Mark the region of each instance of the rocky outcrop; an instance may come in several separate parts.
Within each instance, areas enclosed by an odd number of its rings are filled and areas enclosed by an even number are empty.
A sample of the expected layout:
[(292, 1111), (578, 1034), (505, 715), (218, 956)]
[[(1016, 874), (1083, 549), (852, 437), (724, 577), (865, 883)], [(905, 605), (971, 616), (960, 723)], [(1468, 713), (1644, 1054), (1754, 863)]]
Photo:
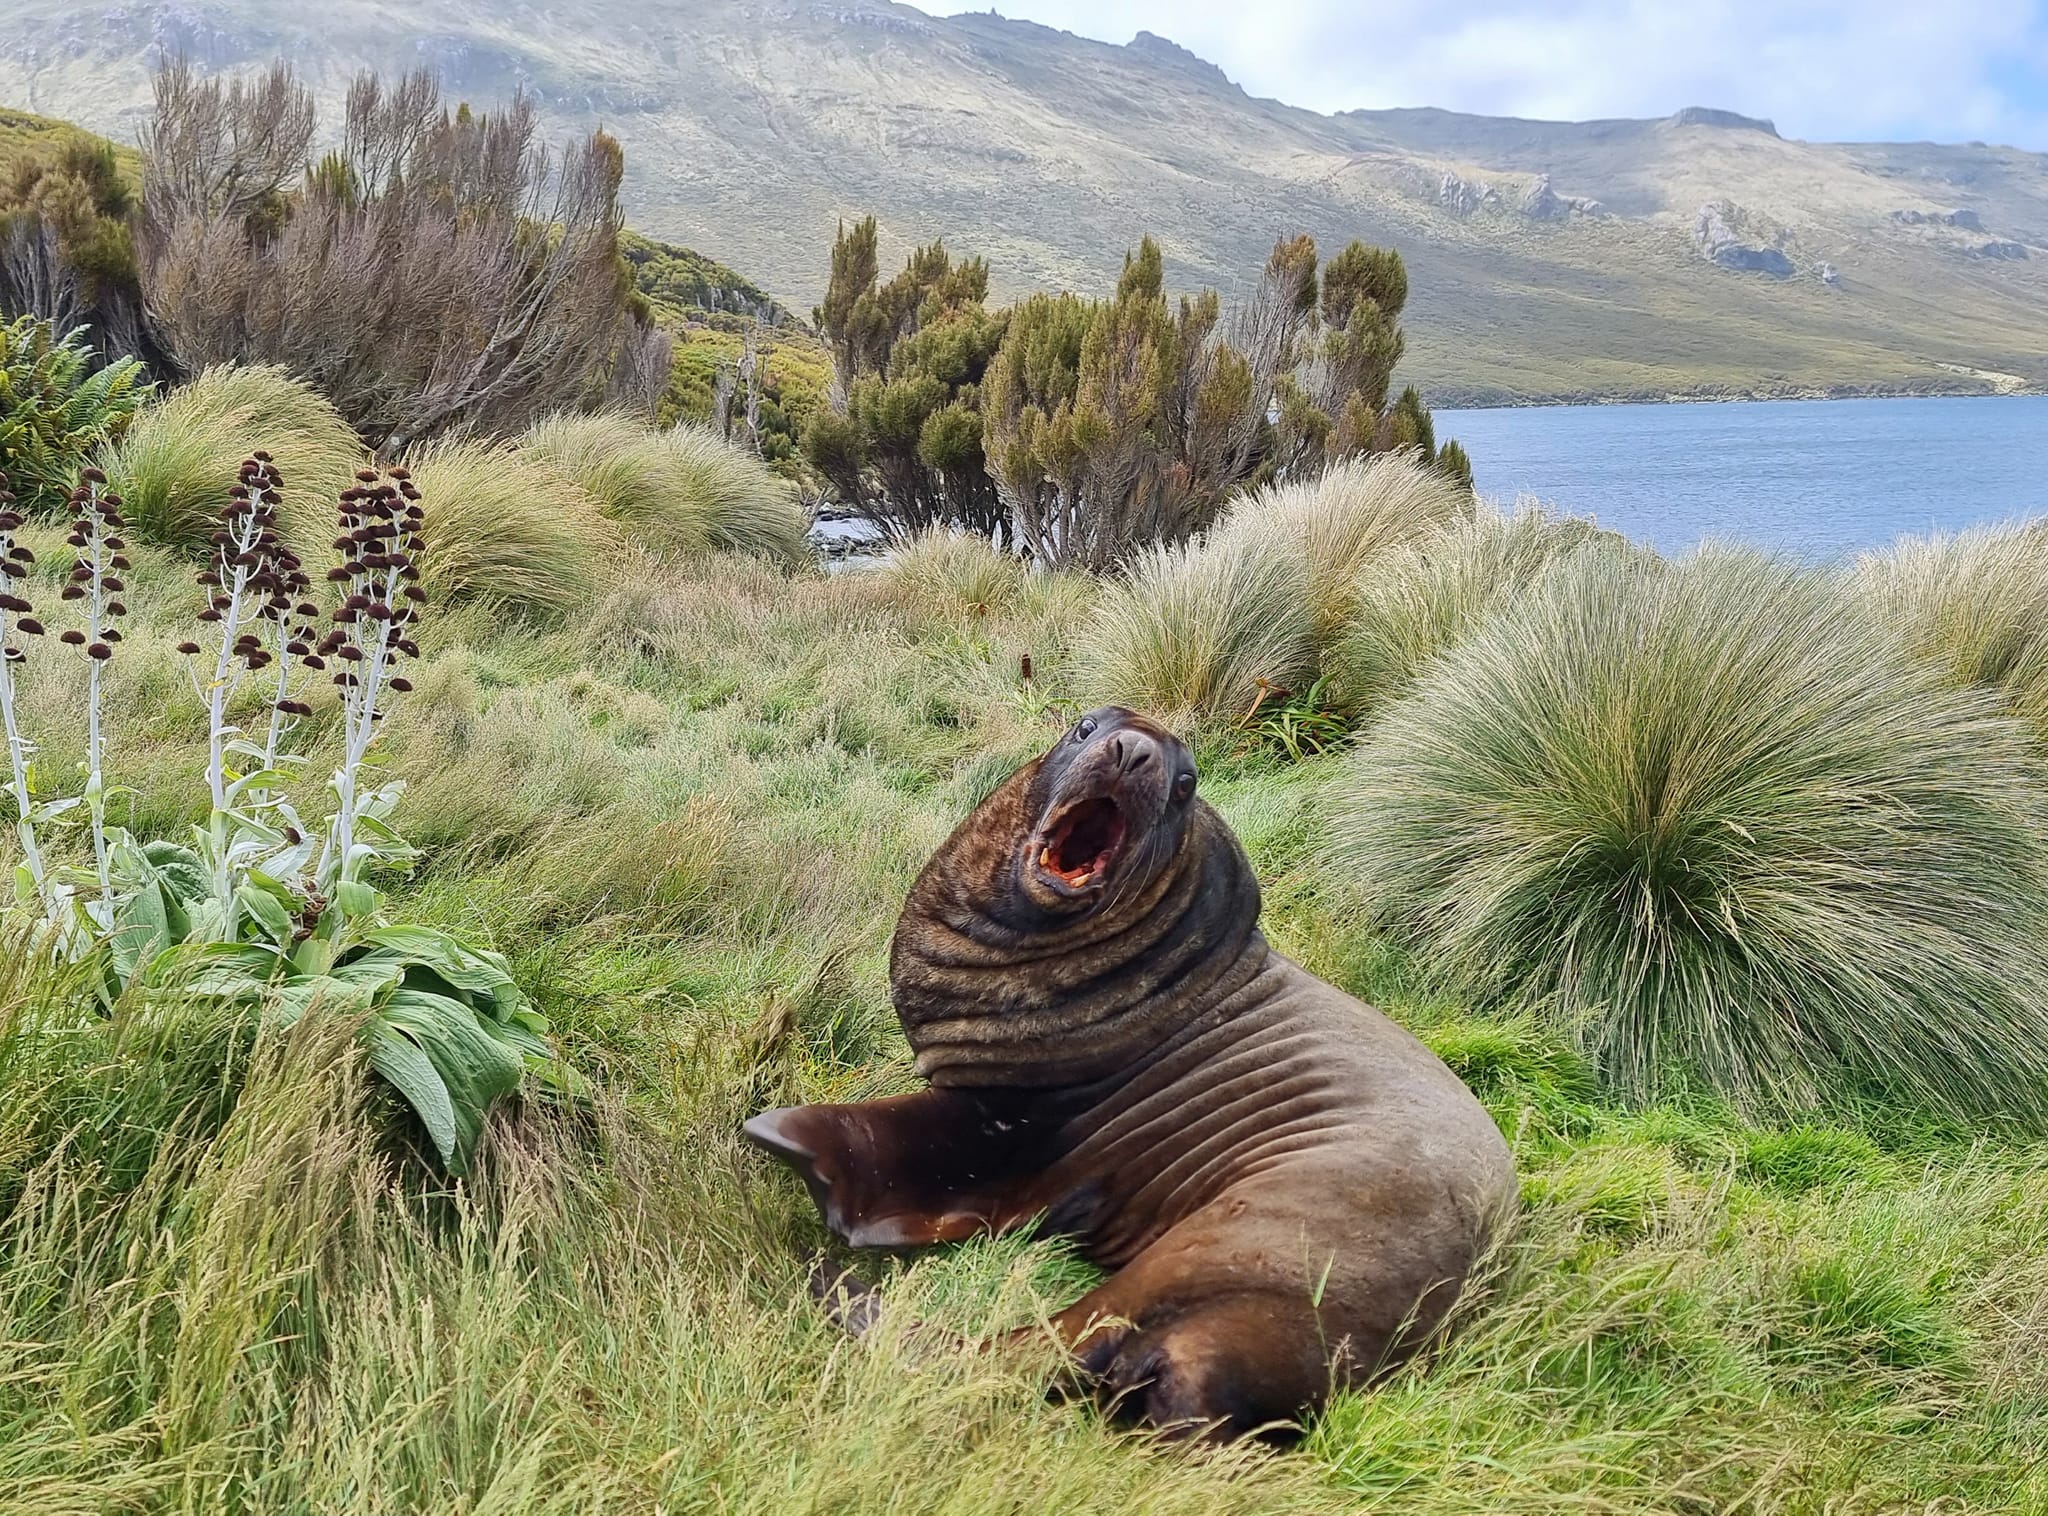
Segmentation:
[(1984, 230), (1981, 218), (1976, 211), (1966, 209), (1926, 212), (1915, 209), (1899, 209), (1891, 212), (1891, 219), (1898, 224), (1912, 226), (1922, 225), (1945, 226), (1980, 232)]
[(1818, 276), (1823, 284), (1832, 287), (1838, 286), (1840, 282), (1840, 273), (1836, 265), (1829, 261), (1824, 261), (1819, 264), (1817, 271)]
[(1559, 195), (1553, 190), (1549, 174), (1541, 174), (1536, 178), (1520, 208), (1524, 217), (1539, 221), (1564, 221), (1574, 216), (1597, 217), (1604, 215), (1604, 208), (1597, 199)]
[(1724, 202), (1711, 202), (1702, 206), (1696, 218), (1693, 233), (1694, 241), (1702, 256), (1721, 267), (1734, 271), (1763, 273), (1776, 278), (1791, 277), (1797, 270), (1782, 248), (1774, 244), (1758, 245), (1744, 241), (1735, 224), (1742, 216), (1736, 208)]
[(1732, 111), (1696, 106), (1681, 109), (1668, 118), (1673, 126), (1703, 126), (1757, 131), (1775, 138), (1779, 135), (1774, 123), (1767, 119), (1747, 117)]
[(1438, 204), (1459, 216), (1469, 215), (1482, 208), (1497, 206), (1500, 202), (1499, 193), (1482, 181), (1469, 181), (1454, 172), (1446, 170), (1442, 175), (1438, 191)]
[(1970, 248), (1970, 256), (1987, 259), (2015, 261), (2026, 260), (2029, 256), (2029, 249), (2019, 242), (2006, 240), (1991, 240)]

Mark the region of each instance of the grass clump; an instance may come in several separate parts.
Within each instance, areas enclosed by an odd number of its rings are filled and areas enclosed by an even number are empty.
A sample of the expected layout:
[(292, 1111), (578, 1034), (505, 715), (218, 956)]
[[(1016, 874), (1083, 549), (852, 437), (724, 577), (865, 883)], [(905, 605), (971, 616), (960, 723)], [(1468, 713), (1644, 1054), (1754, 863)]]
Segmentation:
[(104, 449), (99, 460), (137, 538), (190, 550), (204, 546), (242, 461), (255, 451), (268, 451), (285, 478), (283, 525), (298, 547), (310, 553), (331, 537), (333, 502), (366, 458), (355, 432), (325, 397), (281, 366), (228, 365), (211, 368), (139, 413), (121, 438)]
[(1753, 1111), (1807, 1110), (1836, 1099), (1909, 1097), (1944, 1117), (2013, 1116), (2034, 1127), (2048, 1119), (2048, 981), (2039, 947), (2048, 931), (2048, 816), (2025, 731), (1982, 692), (1949, 690), (1839, 584), (1757, 556), (1711, 551), (1679, 564), (1625, 568), (1597, 556), (1560, 564), (1445, 657), (1375, 727), (1332, 785), (1330, 864), (1371, 913), (1463, 991), (1533, 1007), (1573, 1027), (1606, 1078), (1637, 1097), (1700, 1082)]
[(1295, 543), (1240, 530), (1179, 546), (1147, 548), (1136, 555), (1122, 579), (1107, 585), (1095, 613), (1076, 633), (1072, 653), (1077, 691), (1084, 704), (1121, 702), (1183, 727), (1206, 718), (1236, 718), (1258, 701), (1265, 685), (1290, 686), (1314, 668), (1314, 613), (1304, 591), (1308, 566)]
[(1935, 662), (1955, 683), (1999, 689), (2044, 740), (2048, 740), (2048, 524), (1983, 526), (1956, 534), (1903, 538), (1887, 551), (1861, 555), (1855, 565), (1855, 581), (1887, 620), (1900, 629), (1914, 652)]
[(789, 487), (756, 458), (707, 428), (685, 425), (663, 430), (617, 413), (561, 414), (536, 423), (519, 439), (521, 450), (550, 464), (582, 487), (600, 513), (620, 526), (639, 545), (657, 557), (688, 560), (718, 551), (744, 552), (790, 566), (808, 560), (808, 524)]
[(1025, 565), (1016, 556), (1001, 551), (985, 538), (939, 528), (921, 534), (891, 552), (884, 572), (908, 593), (980, 618), (1015, 606), (1025, 587)]
[(1470, 492), (1406, 452), (1344, 461), (1313, 480), (1271, 487), (1243, 498), (1230, 507), (1215, 534), (1221, 538), (1243, 533), (1258, 541), (1293, 545), (1307, 571), (1305, 590), (1313, 614), (1317, 647), (1325, 646), (1349, 620), (1360, 572), (1382, 557), (1470, 518), (1474, 507)]
[(624, 548), (615, 530), (592, 510), (588, 496), (568, 475), (508, 444), (442, 439), (411, 449), (405, 459), (422, 497), (427, 548), (421, 564), (423, 582), (434, 602), (481, 601), (517, 614), (558, 615), (589, 603), (601, 582), (620, 565)]
[(1373, 563), (1358, 577), (1345, 625), (1335, 639), (1327, 661), (1333, 702), (1353, 715), (1370, 715), (1406, 690), (1431, 661), (1464, 638), (1494, 606), (1515, 597), (1548, 563), (1596, 543), (1623, 552), (1620, 540), (1602, 536), (1590, 521), (1552, 516), (1537, 506), (1505, 514), (1483, 503), (1474, 514), (1426, 542), (1401, 546)]

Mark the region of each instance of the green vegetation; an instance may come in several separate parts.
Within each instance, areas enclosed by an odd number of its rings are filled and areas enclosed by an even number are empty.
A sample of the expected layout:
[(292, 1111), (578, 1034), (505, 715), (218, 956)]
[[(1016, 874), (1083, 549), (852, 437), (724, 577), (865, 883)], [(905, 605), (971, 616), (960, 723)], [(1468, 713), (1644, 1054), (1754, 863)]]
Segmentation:
[(0, 328), (0, 473), (7, 475), (23, 508), (33, 514), (50, 514), (61, 508), (90, 450), (122, 431), (150, 391), (139, 364), (130, 358), (93, 370), (85, 333), (77, 329), (59, 338), (50, 323), (29, 315)]
[(1485, 1000), (1525, 1004), (1574, 1029), (1611, 1085), (1644, 1096), (1703, 1083), (1752, 1111), (1780, 1113), (1863, 1100), (1912, 1105), (1954, 1119), (2006, 1116), (2033, 1128), (2048, 1116), (2048, 809), (2028, 732), (1983, 691), (1950, 689), (1843, 586), (1758, 557), (1711, 551), (1673, 565), (1582, 554), (1560, 562), (1451, 651), (1369, 730), (1334, 789), (1333, 859), (1349, 890), (1450, 983)]
[(1121, 579), (1105, 588), (1098, 610), (1075, 634), (1076, 679), (1089, 697), (1133, 703), (1184, 725), (1199, 719), (1249, 718), (1275, 693), (1282, 699), (1320, 685), (1333, 644), (1344, 631), (1356, 582), (1373, 561), (1471, 515), (1474, 502), (1459, 486), (1406, 455), (1343, 463), (1311, 482), (1274, 488), (1245, 498), (1208, 534), (1182, 546), (1154, 548), (1140, 554)]
[[(2033, 1321), (2048, 1293), (2048, 1164), (1992, 1131), (1949, 1140), (1906, 1114), (1752, 1128), (1710, 1101), (1630, 1107), (1605, 1094), (1568, 1037), (1537, 1019), (1424, 991), (1414, 964), (1339, 911), (1314, 853), (1326, 787), (1345, 782), (1342, 762), (1285, 763), (1206, 728), (1204, 789), (1243, 837), (1267, 889), (1267, 926), (1280, 949), (1401, 1016), (1473, 1083), (1515, 1141), (1529, 1212), (1491, 1293), (1443, 1353), (1331, 1408), (1301, 1453), (1188, 1457), (1107, 1431), (1092, 1410), (1041, 1395), (1049, 1360), (952, 1352), (913, 1321), (983, 1339), (1070, 1299), (1083, 1273), (1056, 1245), (1021, 1238), (944, 1250), (891, 1269), (884, 1329), (858, 1346), (836, 1336), (802, 1294), (803, 1255), (819, 1236), (807, 1196), (736, 1142), (737, 1121), (766, 1103), (883, 1094), (915, 1083), (884, 994), (886, 935), (917, 867), (990, 781), (1055, 733), (1016, 667), (1029, 649), (1047, 694), (1071, 689), (1061, 634), (1098, 590), (1084, 580), (1009, 569), (984, 593), (977, 545), (931, 549), (883, 575), (790, 580), (732, 560), (651, 567), (558, 629), (439, 609), (424, 623), (414, 690), (387, 725), (385, 774), (409, 782), (397, 817), (424, 855), (390, 908), (497, 950), (596, 1092), (569, 1120), (531, 1103), (503, 1114), (459, 1187), (420, 1168), (345, 1019), (315, 1012), (286, 1032), (239, 1006), (126, 996), (104, 1017), (84, 1013), (68, 970), (0, 952), (0, 1299), (8, 1312), (0, 1505), (28, 1509), (472, 1509), (1009, 1510), (1019, 1497), (1071, 1512), (1663, 1512), (1739, 1508), (2024, 1510), (2048, 1498), (2034, 1455), (2046, 1435)], [(206, 734), (150, 696), (149, 650), (180, 635), (191, 593), (173, 560), (138, 549), (136, 610), (109, 689), (115, 748), (127, 773), (198, 772)], [(144, 833), (174, 829), (148, 794), (115, 803)]]
[(318, 391), (279, 366), (239, 367), (230, 365), (208, 370), (140, 414), (115, 446), (104, 449), (99, 460), (138, 538), (191, 549), (202, 546), (244, 458), (252, 451), (270, 452), (286, 478), (285, 529), (302, 551), (324, 542), (330, 532), (333, 502), (363, 462), (363, 447), (351, 427)]

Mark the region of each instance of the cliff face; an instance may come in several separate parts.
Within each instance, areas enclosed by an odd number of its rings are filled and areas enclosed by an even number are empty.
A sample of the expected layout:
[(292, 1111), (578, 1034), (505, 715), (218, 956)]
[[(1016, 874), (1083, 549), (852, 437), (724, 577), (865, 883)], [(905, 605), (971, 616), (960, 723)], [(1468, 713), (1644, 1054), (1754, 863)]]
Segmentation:
[(482, 103), (522, 86), (562, 128), (603, 124), (628, 148), (628, 209), (637, 228), (744, 270), (790, 307), (807, 310), (822, 290), (833, 228), (842, 217), (877, 213), (890, 261), (932, 237), (989, 258), (999, 295), (1052, 286), (1106, 288), (1126, 248), (1147, 230), (1161, 240), (1175, 284), (1240, 285), (1278, 236), (1307, 229), (1328, 249), (1355, 236), (1400, 248), (1412, 271), (1406, 372), (1440, 401), (1850, 385), (1957, 386), (1955, 367), (2048, 381), (2048, 156), (1994, 147), (1786, 142), (1769, 123), (1697, 106), (1656, 121), (1534, 122), (1417, 109), (1320, 115), (1248, 96), (1211, 64), (1150, 33), (1120, 48), (985, 14), (940, 19), (874, 0), (409, 0), (333, 0), (316, 10), (275, 0), (142, 0), (88, 11), (71, 0), (13, 0), (0, 48), (0, 102), (58, 114), (130, 141), (148, 106), (147, 60), (171, 49), (223, 68), (288, 56), (329, 97), (360, 67), (434, 66), (452, 91)]

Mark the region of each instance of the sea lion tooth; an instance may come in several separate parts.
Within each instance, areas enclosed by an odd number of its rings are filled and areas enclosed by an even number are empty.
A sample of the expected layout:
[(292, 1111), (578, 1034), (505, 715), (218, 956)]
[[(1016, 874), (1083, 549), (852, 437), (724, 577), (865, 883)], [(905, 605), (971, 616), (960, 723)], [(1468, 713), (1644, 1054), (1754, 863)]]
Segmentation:
[[(912, 887), (891, 945), (891, 994), (927, 1089), (892, 1099), (771, 1111), (747, 1123), (747, 1136), (798, 1170), (832, 1231), (858, 1246), (952, 1241), (1041, 1219), (1111, 1276), (1051, 1321), (1084, 1376), (1121, 1410), (1175, 1435), (1233, 1436), (1269, 1429), (1319, 1407), (1333, 1383), (1364, 1382), (1409, 1354), (1441, 1326), (1471, 1269), (1516, 1202), (1513, 1158), (1486, 1110), (1433, 1053), (1386, 1017), (1271, 951), (1259, 929), (1260, 889), (1241, 845), (1195, 791), (1192, 757), (1164, 728), (1122, 709), (1094, 711), (1052, 750), (1014, 774), (951, 834)], [(1113, 799), (1130, 863), (1114, 893), (1052, 890), (1029, 863), (1028, 842), (1084, 798)], [(1065, 882), (1075, 889), (1099, 876), (1093, 864)], [(1036, 865), (1056, 873), (1048, 844)]]

